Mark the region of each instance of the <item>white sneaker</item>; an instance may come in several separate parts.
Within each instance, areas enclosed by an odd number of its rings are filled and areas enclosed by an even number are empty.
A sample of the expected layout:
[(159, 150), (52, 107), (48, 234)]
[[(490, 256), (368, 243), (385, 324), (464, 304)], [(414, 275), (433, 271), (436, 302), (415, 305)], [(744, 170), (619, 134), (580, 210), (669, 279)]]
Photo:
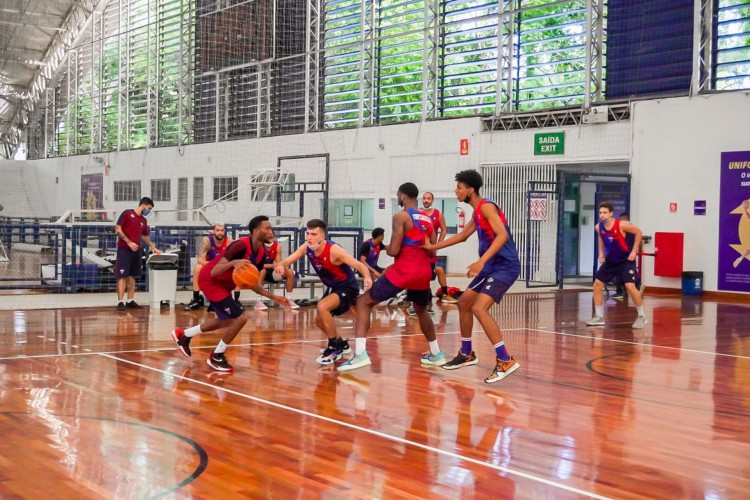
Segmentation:
[(337, 371), (348, 371), (363, 367), (369, 365), (371, 365), (371, 361), (366, 351), (361, 353), (363, 354), (353, 356), (352, 358), (337, 367)]
[(603, 317), (594, 315), (590, 320), (589, 319), (586, 323), (587, 326), (605, 326), (605, 322)]
[(268, 307), (260, 298), (256, 300), (254, 308), (256, 310), (266, 310), (269, 308)]
[(300, 306), (290, 299), (287, 299), (287, 301), (289, 309), (294, 309), (292, 310), (300, 309)]
[(644, 316), (638, 316), (632, 326), (633, 329), (643, 329), (645, 325), (647, 322), (647, 318)]
[(421, 365), (441, 366), (445, 365), (447, 361), (446, 361), (444, 353), (442, 351), (437, 354), (426, 353), (426, 354), (422, 356), (421, 361)]

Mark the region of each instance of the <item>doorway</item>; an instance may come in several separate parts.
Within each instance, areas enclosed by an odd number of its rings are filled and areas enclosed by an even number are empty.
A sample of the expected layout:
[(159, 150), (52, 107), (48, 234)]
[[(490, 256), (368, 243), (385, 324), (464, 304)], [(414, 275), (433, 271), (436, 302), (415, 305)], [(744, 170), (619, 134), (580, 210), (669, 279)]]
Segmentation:
[(630, 191), (630, 176), (627, 172), (627, 164), (618, 165), (604, 164), (599, 169), (595, 163), (584, 172), (568, 169), (561, 172), (564, 194), (562, 217), (562, 268), (564, 285), (590, 286), (598, 265), (598, 246), (596, 242), (595, 226), (598, 222), (598, 204), (603, 201), (611, 201), (615, 206), (615, 215), (629, 211)]

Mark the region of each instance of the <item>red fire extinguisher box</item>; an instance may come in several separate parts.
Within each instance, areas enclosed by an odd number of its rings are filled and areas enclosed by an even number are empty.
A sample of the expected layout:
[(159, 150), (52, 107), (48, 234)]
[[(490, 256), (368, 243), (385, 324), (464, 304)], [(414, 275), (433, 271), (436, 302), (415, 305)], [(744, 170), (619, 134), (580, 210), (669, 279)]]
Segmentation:
[(655, 254), (654, 275), (665, 277), (680, 277), (683, 270), (684, 233), (656, 232), (654, 236), (655, 244)]

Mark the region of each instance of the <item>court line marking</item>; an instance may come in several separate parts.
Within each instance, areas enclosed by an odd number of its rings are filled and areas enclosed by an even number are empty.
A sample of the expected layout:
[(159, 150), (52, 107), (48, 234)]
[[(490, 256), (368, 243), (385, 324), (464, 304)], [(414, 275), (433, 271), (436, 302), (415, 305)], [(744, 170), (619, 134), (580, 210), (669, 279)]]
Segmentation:
[(650, 347), (656, 349), (661, 349), (674, 350), (694, 353), (743, 359), (750, 359), (750, 356), (745, 356), (732, 354), (722, 353), (677, 347), (666, 346), (648, 343), (630, 341), (617, 339), (599, 338), (594, 336), (560, 332), (548, 329), (530, 328), (524, 328), (525, 330), (532, 331), (536, 331), (546, 333), (550, 333), (558, 335), (605, 341), (639, 346)]
[(331, 423), (400, 443), (413, 446), (431, 452), (492, 469), (534, 481), (571, 492), (600, 500), (613, 500), (613, 499), (520, 471), (493, 464), (445, 450), (440, 449), (374, 430), (282, 404), (201, 381), (142, 364), (105, 353), (96, 353), (104, 357), (123, 362), (142, 368), (197, 384), (250, 400), (255, 402)]
[[(647, 343), (597, 337), (592, 335), (586, 335), (561, 332), (545, 327), (518, 327), (516, 328), (503, 328), (501, 332), (533, 331), (558, 335), (610, 342), (661, 349), (682, 351), (706, 355), (720, 356), (741, 359), (750, 359), (750, 356), (738, 355), (659, 345)], [(98, 354), (110, 354), (169, 351), (177, 349), (170, 345), (169, 347), (157, 347), (145, 349), (95, 352), (87, 348), (77, 347), (86, 352), (55, 354), (23, 355), (0, 357), (0, 361), (20, 359), (32, 359), (56, 357), (79, 356)], [(326, 340), (322, 338), (317, 340), (313, 339), (275, 342), (255, 342), (230, 344), (230, 347), (244, 347), (315, 343), (322, 342)], [(380, 335), (366, 338), (371, 339), (403, 338), (424, 335), (421, 333)], [(436, 335), (451, 335), (460, 334), (460, 330), (452, 332), (436, 332)], [(213, 344), (206, 346), (195, 346), (190, 348), (196, 350), (214, 348)], [(485, 333), (481, 330), (474, 330), (471, 334)]]
[[(101, 354), (135, 353), (148, 352), (173, 351), (178, 349), (173, 345), (166, 347), (156, 347), (145, 349), (110, 351), (93, 351), (89, 349), (78, 346), (73, 346), (87, 352), (49, 354), (27, 355), (21, 355), (0, 357), (0, 361), (6, 360), (25, 359), (35, 359), (55, 357), (82, 356), (86, 355)], [(231, 343), (230, 347), (273, 346), (276, 345), (318, 343), (325, 342), (325, 338), (319, 339), (311, 339), (275, 342), (265, 342)], [(395, 334), (367, 337), (372, 339), (402, 338), (416, 336), (424, 336), (420, 333), (404, 334)], [(191, 350), (208, 349), (216, 348), (214, 344), (204, 346), (191, 346)], [(436, 335), (449, 335), (460, 334), (459, 330), (454, 332), (436, 332)], [(503, 331), (524, 330), (528, 330), (525, 328), (520, 328), (516, 329), (506, 329)], [(475, 331), (472, 333), (484, 333), (481, 331)], [(171, 338), (163, 340), (172, 342)]]

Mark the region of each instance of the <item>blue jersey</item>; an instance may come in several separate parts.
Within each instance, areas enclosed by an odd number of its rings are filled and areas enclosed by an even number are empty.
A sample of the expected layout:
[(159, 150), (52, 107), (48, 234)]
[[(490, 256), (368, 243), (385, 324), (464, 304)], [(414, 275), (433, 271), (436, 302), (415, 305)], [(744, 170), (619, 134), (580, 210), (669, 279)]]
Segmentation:
[(325, 246), (320, 255), (316, 256), (313, 250), (308, 247), (306, 253), (310, 263), (325, 286), (332, 288), (351, 287), (359, 289), (359, 287), (352, 268), (348, 265), (344, 264), (336, 265), (331, 262), (330, 251), (333, 245), (337, 245), (337, 243), (326, 239), (323, 243)]
[(507, 279), (509, 283), (516, 279), (520, 274), (521, 268), (517, 250), (509, 227), (505, 216), (501, 209), (493, 202), (487, 199), (482, 199), (474, 210), (473, 217), (479, 241), (479, 255), (480, 257), (490, 248), (496, 236), (488, 220), (482, 215), (481, 210), (483, 206), (488, 203), (494, 206), (498, 213), (501, 221), (508, 235), (508, 239), (498, 252), (494, 254), (485, 265), (480, 274), (492, 274), (500, 272), (504, 275), (502, 279)]
[(597, 226), (597, 231), (603, 242), (605, 254), (605, 261), (613, 263), (618, 263), (627, 261), (631, 250), (621, 229), (619, 220), (615, 220), (612, 228), (608, 230), (603, 222), (599, 222)]

